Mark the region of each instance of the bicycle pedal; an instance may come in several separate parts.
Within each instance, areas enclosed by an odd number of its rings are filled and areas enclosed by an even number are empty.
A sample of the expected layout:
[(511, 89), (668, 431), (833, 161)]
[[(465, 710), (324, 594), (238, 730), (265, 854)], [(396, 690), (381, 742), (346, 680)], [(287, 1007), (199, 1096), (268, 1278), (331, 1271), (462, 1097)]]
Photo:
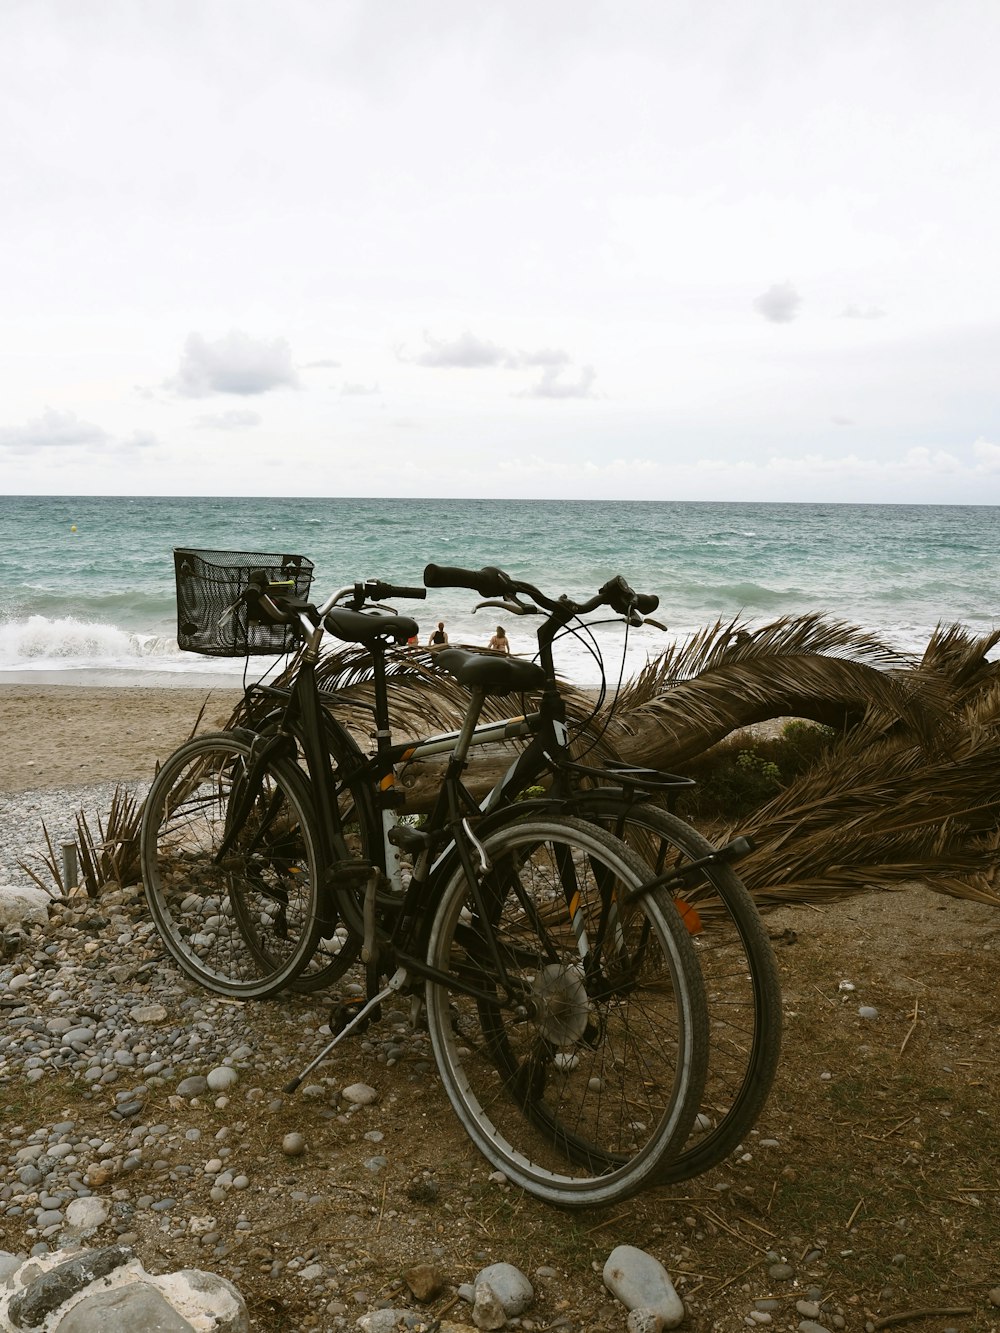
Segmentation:
[(410, 825), (404, 824), (398, 824), (391, 828), (388, 834), (388, 842), (401, 850), (416, 854), (430, 846), (430, 835)]
[(328, 873), (329, 882), (339, 888), (357, 888), (363, 886), (367, 881), (372, 872), (373, 868), (370, 862), (361, 860), (345, 860), (337, 861), (331, 868)]

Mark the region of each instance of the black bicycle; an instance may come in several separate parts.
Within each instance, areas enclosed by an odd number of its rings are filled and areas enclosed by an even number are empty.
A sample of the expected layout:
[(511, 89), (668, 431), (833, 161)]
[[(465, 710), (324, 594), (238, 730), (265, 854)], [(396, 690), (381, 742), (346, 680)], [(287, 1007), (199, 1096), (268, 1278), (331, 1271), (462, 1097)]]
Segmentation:
[[(696, 949), (668, 891), (649, 884), (650, 871), (632, 849), (599, 826), (558, 809), (512, 804), (473, 824), (461, 778), (486, 695), (543, 688), (545, 672), (536, 664), (496, 657), (441, 663), (459, 678), (474, 676), (465, 724), (448, 743), (450, 758), (434, 808), (421, 828), (398, 820), (384, 673), (376, 673), (377, 753), (342, 784), (330, 760), (331, 719), (323, 713), (314, 671), (326, 633), (365, 645), (377, 662), (416, 631), (408, 617), (312, 604), (263, 570), (244, 567), (237, 602), (250, 624), (283, 625), (305, 644), (280, 720), (260, 732), (232, 731), (195, 738), (165, 762), (147, 797), (142, 830), (144, 881), (149, 904), (166, 945), (189, 974), (224, 993), (250, 997), (273, 994), (308, 966), (343, 970), (359, 949), (369, 977), (369, 997), (332, 1045), (398, 991), (423, 995), (435, 1059), (453, 1107), (479, 1149), (516, 1183), (548, 1201), (573, 1207), (614, 1202), (663, 1179), (699, 1113), (707, 1059), (707, 1009)], [(354, 602), (405, 596), (416, 591), (373, 582), (354, 589)], [(363, 789), (373, 796), (382, 833), (380, 858), (368, 856), (376, 833), (360, 803)], [(385, 871), (398, 849), (409, 863), (404, 883)], [(341, 793), (358, 790), (355, 804)]]
[[(730, 862), (746, 844), (715, 850), (689, 825), (664, 808), (687, 780), (623, 766), (594, 770), (594, 737), (585, 727), (571, 739), (553, 664), (552, 643), (587, 611), (611, 607), (620, 619), (638, 616), (637, 598), (617, 579), (586, 604), (551, 598), (497, 570), (457, 571), (428, 566), (425, 576), (433, 586), (470, 586), (501, 601), (506, 613), (539, 615), (540, 702), (537, 711), (465, 729), (469, 746), (510, 738), (528, 739), (527, 747), (481, 806), (493, 813), (547, 781), (549, 792), (529, 807), (535, 813), (568, 812), (607, 828), (641, 854), (682, 910), (704, 975), (711, 1030), (707, 1084), (693, 1133), (666, 1170), (669, 1179), (682, 1179), (710, 1168), (739, 1143), (760, 1112), (770, 1089), (780, 1053), (781, 1011), (777, 971), (764, 926)], [(370, 668), (375, 687), (376, 755), (364, 757), (336, 715), (338, 694), (320, 694), (319, 720), (303, 721), (313, 701), (294, 690), (255, 689), (250, 714), (265, 734), (282, 732), (301, 755), (304, 733), (322, 727), (326, 756), (320, 797), (289, 779), (287, 802), (327, 811), (321, 828), (308, 827), (311, 843), (325, 834), (339, 843), (328, 872), (350, 896), (325, 892), (319, 945), (293, 984), (309, 989), (333, 985), (359, 957), (364, 936), (399, 900), (413, 858), (424, 846), (425, 834), (398, 814), (401, 795), (396, 773), (421, 757), (453, 753), (460, 733), (394, 743), (388, 723), (389, 670), (414, 670), (411, 655), (394, 653), (389, 634), (374, 634), (370, 617), (357, 618), (356, 609), (390, 595), (422, 596), (424, 589), (396, 589), (374, 580), (342, 590), (331, 601), (349, 599), (353, 607), (327, 616), (327, 629), (346, 641), (370, 638)], [(164, 917), (179, 962), (196, 978), (216, 989), (268, 994), (283, 975), (278, 968), (311, 920), (308, 893), (278, 894), (257, 890), (255, 910), (219, 915), (216, 895), (182, 897)], [(229, 772), (241, 773), (254, 743), (252, 736), (227, 733), (184, 748), (163, 782), (165, 790), (187, 763), (216, 767), (219, 804), (228, 808)], [(485, 656), (447, 649), (432, 659), (461, 679), (475, 680), (484, 670), (509, 689), (510, 667)], [(486, 829), (491, 819), (463, 792), (463, 806)], [(165, 825), (164, 840), (189, 817), (185, 803)], [(272, 851), (262, 858), (257, 848), (257, 876), (280, 863)], [(302, 865), (291, 883), (304, 891), (309, 877)], [(236, 901), (255, 897), (248, 882)], [(213, 929), (202, 929), (206, 913)]]

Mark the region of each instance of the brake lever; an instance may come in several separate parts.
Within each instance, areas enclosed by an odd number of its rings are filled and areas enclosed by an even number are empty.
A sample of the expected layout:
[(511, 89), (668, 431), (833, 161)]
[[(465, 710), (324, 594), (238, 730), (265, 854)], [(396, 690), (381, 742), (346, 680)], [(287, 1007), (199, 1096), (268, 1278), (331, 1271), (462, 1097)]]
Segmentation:
[(651, 626), (664, 632), (669, 632), (669, 627), (663, 623), (648, 617), (643, 619), (642, 623)]
[(478, 603), (473, 609), (473, 613), (481, 609), (488, 608), (498, 609), (514, 615), (522, 615), (541, 614), (536, 606), (515, 601), (498, 600), (490, 599)]

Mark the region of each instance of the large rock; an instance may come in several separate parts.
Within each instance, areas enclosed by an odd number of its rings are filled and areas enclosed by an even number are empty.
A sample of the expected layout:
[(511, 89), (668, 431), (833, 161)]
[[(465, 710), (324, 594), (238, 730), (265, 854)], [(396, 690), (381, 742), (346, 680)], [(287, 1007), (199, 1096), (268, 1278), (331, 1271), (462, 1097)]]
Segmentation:
[(137, 1282), (130, 1285), (106, 1291), (95, 1291), (71, 1309), (57, 1324), (57, 1333), (131, 1333), (193, 1333), (194, 1326), (176, 1311), (154, 1286)]
[(664, 1328), (673, 1328), (684, 1320), (685, 1310), (666, 1270), (653, 1256), (633, 1246), (621, 1245), (612, 1252), (604, 1266), (603, 1277), (605, 1285), (628, 1309), (649, 1311), (662, 1318)]
[[(0, 1291), (0, 1327), (27, 1333), (170, 1333), (250, 1333), (250, 1324), (245, 1302), (235, 1285), (218, 1275), (190, 1268), (163, 1275), (148, 1275), (128, 1247), (117, 1245), (72, 1253), (64, 1251), (24, 1260), (23, 1256), (4, 1267), (6, 1287)], [(16, 1257), (0, 1253), (0, 1265)]]
[(0, 929), (15, 925), (46, 924), (48, 920), (48, 911), (51, 898), (44, 890), (32, 886), (12, 885), (0, 885)]

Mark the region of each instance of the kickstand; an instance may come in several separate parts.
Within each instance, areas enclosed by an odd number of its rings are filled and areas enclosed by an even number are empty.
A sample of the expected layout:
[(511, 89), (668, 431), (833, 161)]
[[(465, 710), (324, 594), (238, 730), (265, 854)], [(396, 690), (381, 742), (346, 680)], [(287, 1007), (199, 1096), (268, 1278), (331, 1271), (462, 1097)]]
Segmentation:
[(330, 1051), (376, 1008), (382, 1001), (404, 986), (408, 979), (408, 974), (404, 968), (398, 968), (383, 989), (369, 999), (345, 1026), (303, 1070), (284, 1087), (283, 1091), (288, 1094), (294, 1093), (308, 1075), (326, 1058)]

